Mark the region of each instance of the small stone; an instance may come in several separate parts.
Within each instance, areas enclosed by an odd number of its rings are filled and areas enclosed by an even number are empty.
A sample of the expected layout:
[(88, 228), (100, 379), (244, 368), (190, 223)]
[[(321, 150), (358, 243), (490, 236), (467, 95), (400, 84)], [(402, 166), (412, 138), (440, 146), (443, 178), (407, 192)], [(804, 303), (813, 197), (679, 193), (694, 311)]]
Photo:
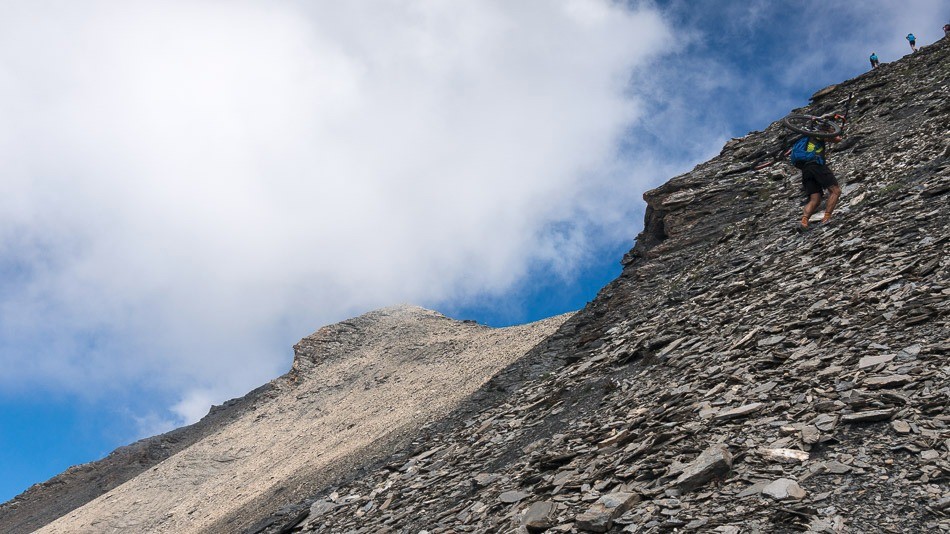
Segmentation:
[(725, 444), (717, 444), (706, 449), (692, 462), (685, 468), (683, 472), (673, 484), (682, 491), (690, 491), (703, 485), (715, 478), (726, 474), (732, 468), (732, 456)]
[(714, 416), (714, 420), (724, 420), (740, 418), (757, 411), (762, 408), (765, 404), (756, 402), (721, 412)]
[(822, 414), (815, 419), (813, 423), (819, 430), (827, 432), (833, 430), (836, 425), (837, 421), (837, 417), (832, 415), (826, 414)]
[(921, 459), (926, 460), (933, 460), (937, 459), (941, 456), (938, 451), (932, 449), (926, 450), (921, 452)]
[(907, 434), (911, 431), (911, 427), (906, 421), (900, 420), (895, 420), (891, 422), (892, 429), (899, 434)]
[(921, 345), (915, 344), (907, 347), (903, 348), (900, 352), (909, 356), (916, 356), (920, 354), (921, 350)]
[(504, 503), (509, 504), (516, 503), (531, 495), (525, 492), (517, 491), (506, 491), (499, 495), (499, 500)]
[(499, 479), (499, 475), (495, 474), (483, 473), (479, 473), (474, 477), (474, 481), (480, 486), (487, 486)]
[(896, 374), (897, 375), (892, 375), (873, 377), (866, 379), (863, 383), (870, 388), (884, 388), (897, 387), (911, 382), (913, 379), (910, 375)]
[(889, 362), (894, 359), (895, 356), (892, 354), (885, 354), (887, 355), (871, 356), (867, 356), (860, 359), (858, 366), (862, 369), (878, 365)]
[(753, 484), (747, 487), (737, 494), (736, 497), (740, 499), (754, 495), (760, 494), (765, 487), (769, 485), (770, 481), (761, 481)]
[(706, 525), (710, 521), (706, 518), (697, 518), (687, 523), (686, 528), (694, 530)]
[(834, 461), (824, 463), (827, 473), (838, 474), (843, 474), (848, 472), (852, 470), (851, 467), (840, 462)]
[(885, 409), (883, 410), (875, 410), (865, 411), (842, 415), (841, 420), (845, 424), (883, 421), (889, 419), (895, 411), (891, 409)]
[(798, 500), (804, 498), (806, 494), (805, 490), (800, 487), (794, 479), (782, 478), (772, 482), (763, 489), (762, 493), (779, 500), (787, 498), (792, 498)]
[(554, 520), (555, 504), (549, 501), (539, 501), (531, 504), (525, 513), (522, 519), (522, 523), (529, 532), (533, 533), (542, 532), (550, 528), (554, 525)]
[(815, 444), (819, 442), (821, 435), (817, 428), (812, 425), (807, 425), (801, 429), (802, 441), (807, 444)]
[(761, 449), (760, 454), (767, 459), (782, 462), (806, 462), (809, 458), (809, 454), (810, 453), (794, 449), (782, 448), (775, 448), (771, 449)]
[(775, 335), (758, 341), (756, 346), (764, 347), (773, 346), (778, 344), (782, 342), (786, 337), (782, 335)]
[(620, 516), (641, 499), (637, 493), (617, 492), (601, 496), (586, 512), (579, 514), (576, 518), (576, 528), (591, 532), (607, 532), (613, 524), (613, 520)]

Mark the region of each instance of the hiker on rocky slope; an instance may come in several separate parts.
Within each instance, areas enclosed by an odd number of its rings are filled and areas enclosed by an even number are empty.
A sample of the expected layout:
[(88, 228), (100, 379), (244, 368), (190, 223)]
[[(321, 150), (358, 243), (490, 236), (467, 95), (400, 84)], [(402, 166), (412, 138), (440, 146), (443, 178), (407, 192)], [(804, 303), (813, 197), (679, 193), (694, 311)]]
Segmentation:
[(876, 53), (872, 52), (869, 59), (870, 59), (871, 69), (876, 68), (879, 64), (879, 59)]
[(906, 38), (910, 45), (914, 53), (917, 51), (916, 42), (916, 38), (913, 33), (909, 33), (906, 37)]
[(797, 141), (791, 150), (791, 162), (802, 171), (802, 182), (804, 191), (808, 198), (804, 208), (804, 212), (798, 230), (803, 231), (808, 229), (810, 217), (818, 210), (825, 190), (829, 191), (821, 224), (826, 225), (830, 223), (832, 214), (841, 193), (840, 187), (833, 173), (826, 163), (826, 142), (838, 143), (842, 141), (841, 135), (827, 140), (816, 137), (806, 136)]

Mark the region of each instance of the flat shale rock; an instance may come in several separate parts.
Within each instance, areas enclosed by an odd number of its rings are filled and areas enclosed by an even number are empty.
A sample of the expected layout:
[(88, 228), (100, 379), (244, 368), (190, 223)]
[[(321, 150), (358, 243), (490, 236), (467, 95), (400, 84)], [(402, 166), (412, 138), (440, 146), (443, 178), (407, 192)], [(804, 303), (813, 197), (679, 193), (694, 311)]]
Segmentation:
[(720, 420), (725, 420), (742, 418), (761, 409), (764, 405), (761, 403), (752, 403), (721, 412), (715, 415), (713, 419)]
[(692, 462), (688, 465), (676, 480), (674, 485), (683, 491), (690, 491), (700, 487), (713, 479), (724, 476), (732, 468), (732, 456), (727, 447), (721, 444), (717, 444), (706, 449)]
[(806, 492), (798, 484), (794, 479), (782, 478), (772, 482), (762, 489), (763, 494), (774, 498), (780, 500), (789, 498), (798, 500), (802, 499), (806, 496)]
[(894, 414), (894, 410), (890, 409), (885, 409), (883, 410), (871, 410), (842, 415), (841, 420), (845, 423), (865, 423), (883, 421), (888, 420)]
[(781, 448), (777, 448), (775, 449), (761, 449), (760, 453), (765, 459), (785, 463), (789, 463), (798, 462), (796, 463), (806, 462), (810, 456), (808, 452), (793, 449)]
[(518, 491), (507, 491), (500, 494), (498, 500), (503, 503), (510, 504), (518, 502), (530, 496), (530, 494), (524, 492)]
[(615, 519), (640, 500), (640, 496), (636, 493), (618, 492), (602, 496), (586, 511), (576, 517), (576, 527), (581, 530), (591, 532), (607, 532), (611, 527)]
[(534, 533), (542, 532), (554, 526), (556, 505), (552, 502), (548, 501), (540, 501), (531, 504), (525, 513), (522, 519), (522, 523), (529, 532)]
[(913, 377), (903, 374), (871, 377), (864, 381), (864, 385), (871, 388), (890, 388), (902, 386), (912, 381)]
[(861, 358), (859, 362), (858, 367), (862, 369), (879, 365), (887, 363), (891, 361), (895, 358), (895, 355), (891, 354), (890, 355), (868, 356)]

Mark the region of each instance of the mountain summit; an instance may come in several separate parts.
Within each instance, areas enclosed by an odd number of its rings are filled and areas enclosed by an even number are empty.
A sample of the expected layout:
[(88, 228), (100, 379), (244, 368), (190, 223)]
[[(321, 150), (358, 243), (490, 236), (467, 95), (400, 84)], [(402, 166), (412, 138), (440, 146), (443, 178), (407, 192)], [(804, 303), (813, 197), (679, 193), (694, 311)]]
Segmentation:
[[(947, 313), (950, 306), (950, 143), (949, 40), (945, 39), (905, 58), (816, 93), (802, 113), (821, 114), (839, 109), (854, 92), (846, 138), (829, 156), (844, 191), (832, 225), (796, 233), (802, 198), (799, 173), (781, 155), (795, 138), (778, 123), (727, 143), (720, 155), (648, 193), (645, 228), (623, 261), (625, 270), (584, 309), (572, 316), (500, 331), (454, 321), (420, 308), (391, 308), (325, 328), (298, 344), (291, 373), (219, 409), (175, 441), (174, 454), (144, 456), (138, 474), (125, 459), (110, 458), (32, 489), (0, 508), (0, 525), (6, 533), (42, 527), (41, 532), (515, 532), (933, 532), (950, 530), (950, 435)], [(96, 497), (64, 511), (54, 500), (63, 495)], [(106, 484), (116, 472), (128, 478), (120, 485)]]

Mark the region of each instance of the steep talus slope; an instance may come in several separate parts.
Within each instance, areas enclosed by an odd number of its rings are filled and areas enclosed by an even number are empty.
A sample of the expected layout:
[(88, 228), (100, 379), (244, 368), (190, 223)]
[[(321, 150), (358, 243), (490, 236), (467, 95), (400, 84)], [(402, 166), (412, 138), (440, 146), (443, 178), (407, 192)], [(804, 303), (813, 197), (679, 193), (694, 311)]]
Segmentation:
[(468, 322), (457, 321), (418, 307), (389, 308), (321, 329), (295, 346), (294, 366), (288, 374), (271, 382), (252, 406), (194, 443), (137, 476), (41, 528), (39, 532), (232, 532), (273, 511), (272, 505), (282, 499), (301, 499), (353, 468), (388, 454), (406, 441), (406, 434), (454, 409), (458, 401), (553, 332), (568, 316), (562, 316), (519, 327), (494, 329)]
[(949, 530), (950, 386), (947, 381), (950, 213), (950, 75), (947, 39), (916, 54), (816, 94), (806, 112), (821, 113), (836, 109), (855, 91), (847, 140), (830, 158), (845, 190), (833, 225), (799, 234), (793, 231), (801, 212), (800, 173), (783, 162), (759, 168), (789, 146), (792, 138), (778, 123), (728, 143), (718, 157), (646, 194), (647, 226), (624, 261), (624, 272), (534, 354), (541, 370), (457, 424), (425, 429), (409, 447), (360, 476), (344, 479), (257, 525), (255, 532), (649, 532), (929, 532)]

